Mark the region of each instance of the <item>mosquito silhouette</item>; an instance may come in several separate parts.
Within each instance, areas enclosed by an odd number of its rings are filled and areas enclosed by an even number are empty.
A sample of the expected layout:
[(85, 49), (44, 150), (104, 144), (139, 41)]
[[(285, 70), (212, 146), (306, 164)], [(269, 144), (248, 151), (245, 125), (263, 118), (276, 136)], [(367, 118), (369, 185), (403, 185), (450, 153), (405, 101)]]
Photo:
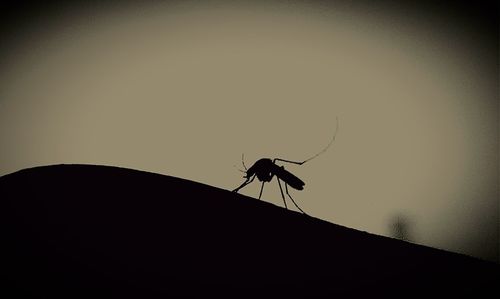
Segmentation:
[(336, 130), (331, 140), (325, 148), (313, 156), (303, 161), (293, 161), (285, 159), (277, 158), (272, 159), (268, 158), (263, 158), (258, 160), (249, 168), (246, 167), (244, 160), (244, 154), (242, 154), (242, 163), (245, 171), (240, 170), (246, 174), (242, 177), (246, 179), (240, 186), (233, 190), (233, 192), (237, 192), (244, 187), (253, 182), (256, 176), (262, 183), (259, 196), (259, 200), (261, 198), (265, 182), (266, 183), (271, 181), (274, 176), (276, 176), (285, 208), (288, 209), (281, 183), (283, 180), (285, 187), (285, 192), (295, 206), (303, 213), (307, 215), (297, 204), (289, 193), (288, 189), (288, 185), (297, 190), (303, 190), (305, 183), (295, 175), (288, 171), (282, 166), (277, 165), (276, 162), (284, 162), (298, 165), (302, 165), (324, 153), (331, 145), (335, 140), (338, 129), (338, 116), (336, 119)]

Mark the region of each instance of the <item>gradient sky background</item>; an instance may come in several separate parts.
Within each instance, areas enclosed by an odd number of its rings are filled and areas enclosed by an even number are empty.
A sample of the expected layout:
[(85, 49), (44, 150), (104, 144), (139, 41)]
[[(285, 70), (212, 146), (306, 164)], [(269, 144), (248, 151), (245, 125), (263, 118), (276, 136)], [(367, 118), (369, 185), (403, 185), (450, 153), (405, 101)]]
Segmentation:
[[(93, 2), (5, 9), (17, 12), (4, 19), (0, 57), (0, 175), (35, 166), (65, 163), (83, 163), (121, 166), (180, 177), (231, 190), (244, 180), (234, 165), (241, 168), (241, 154), (245, 153), (247, 167), (261, 157), (303, 160), (318, 152), (328, 143), (335, 129), (335, 117), (339, 117), (340, 125), (336, 141), (327, 152), (302, 166), (285, 166), (306, 182), (305, 191), (291, 191), (297, 203), (311, 215), (342, 225), (390, 237), (392, 221), (401, 216), (408, 224), (410, 241), (498, 262), (499, 222), (499, 182), (498, 27), (476, 7), (414, 4), (392, 1), (369, 4), (359, 1), (276, 1), (263, 3), (239, 1), (147, 1), (142, 4), (116, 1), (105, 5)], [(274, 181), (264, 189), (263, 199), (282, 206), (278, 185)], [(260, 184), (256, 182), (241, 191), (257, 198)]]

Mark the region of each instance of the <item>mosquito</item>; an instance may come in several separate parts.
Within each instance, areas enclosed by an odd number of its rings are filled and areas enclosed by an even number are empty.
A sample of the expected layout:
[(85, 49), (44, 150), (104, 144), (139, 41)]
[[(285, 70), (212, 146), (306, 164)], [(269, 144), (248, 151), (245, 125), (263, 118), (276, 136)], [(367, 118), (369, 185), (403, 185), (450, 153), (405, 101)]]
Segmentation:
[(263, 158), (258, 160), (249, 168), (246, 167), (244, 160), (244, 154), (242, 154), (242, 164), (246, 171), (240, 170), (246, 174), (242, 177), (246, 179), (240, 186), (233, 190), (233, 192), (237, 192), (248, 184), (252, 183), (256, 176), (261, 183), (262, 181), (259, 197), (261, 199), (262, 194), (265, 183), (271, 181), (274, 176), (276, 176), (285, 208), (288, 209), (281, 182), (282, 180), (285, 187), (285, 191), (287, 195), (298, 210), (307, 215), (297, 204), (289, 193), (288, 186), (289, 186), (297, 190), (303, 190), (305, 183), (299, 178), (290, 172), (285, 170), (284, 166), (277, 165), (276, 162), (281, 162), (299, 165), (302, 165), (324, 153), (332, 144), (335, 140), (338, 129), (338, 116), (336, 119), (336, 130), (331, 140), (325, 148), (313, 156), (303, 161), (295, 161), (279, 158), (269, 159), (271, 158)]

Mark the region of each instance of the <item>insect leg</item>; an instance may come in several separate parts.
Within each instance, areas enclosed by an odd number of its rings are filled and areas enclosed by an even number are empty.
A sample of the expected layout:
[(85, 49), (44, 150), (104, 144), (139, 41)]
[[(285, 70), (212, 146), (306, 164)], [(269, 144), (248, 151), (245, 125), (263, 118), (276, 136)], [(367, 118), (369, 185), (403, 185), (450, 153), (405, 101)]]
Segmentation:
[(289, 193), (287, 186), (287, 184), (285, 181), (285, 189), (286, 193), (290, 199), (291, 199), (294, 204), (303, 214), (307, 215), (296, 203), (293, 199)]
[[(276, 177), (278, 182), (282, 198), (284, 202), (285, 207), (287, 210), (287, 206), (283, 191), (280, 181), (281, 180), (277, 177)], [(286, 187), (286, 182), (285, 185)]]
[(273, 161), (274, 164), (277, 161), (285, 162), (294, 164), (301, 165), (315, 158), (325, 152), (332, 144), (335, 141), (338, 129), (339, 124), (338, 117), (336, 117), (336, 127), (335, 132), (333, 136), (328, 145), (319, 152), (313, 156), (305, 160), (300, 162), (283, 159), (279, 158), (275, 158)]
[(295, 164), (300, 165), (304, 164), (308, 160), (300, 162), (288, 160), (283, 159), (279, 158), (275, 158), (274, 160), (273, 158), (273, 163), (275, 163), (277, 161), (285, 162)]
[(233, 192), (237, 192), (242, 188), (249, 184), (254, 180), (255, 176), (255, 175), (250, 178), (247, 178), (245, 182), (244, 182), (237, 188), (232, 191)]
[(261, 197), (263, 190), (265, 182), (263, 180), (261, 187), (259, 197), (260, 200), (261, 198)]

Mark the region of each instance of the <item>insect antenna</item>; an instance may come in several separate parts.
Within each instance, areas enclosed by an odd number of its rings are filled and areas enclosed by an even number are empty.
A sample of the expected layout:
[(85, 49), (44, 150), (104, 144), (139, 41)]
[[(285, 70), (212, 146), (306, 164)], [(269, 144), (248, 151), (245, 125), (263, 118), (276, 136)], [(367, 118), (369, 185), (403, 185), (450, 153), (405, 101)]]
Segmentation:
[(248, 170), (245, 164), (244, 159), (244, 153), (242, 153), (242, 164), (246, 171), (247, 170)]
[(237, 169), (239, 171), (243, 173), (245, 173), (247, 172), (240, 169), (235, 165), (232, 166)]

